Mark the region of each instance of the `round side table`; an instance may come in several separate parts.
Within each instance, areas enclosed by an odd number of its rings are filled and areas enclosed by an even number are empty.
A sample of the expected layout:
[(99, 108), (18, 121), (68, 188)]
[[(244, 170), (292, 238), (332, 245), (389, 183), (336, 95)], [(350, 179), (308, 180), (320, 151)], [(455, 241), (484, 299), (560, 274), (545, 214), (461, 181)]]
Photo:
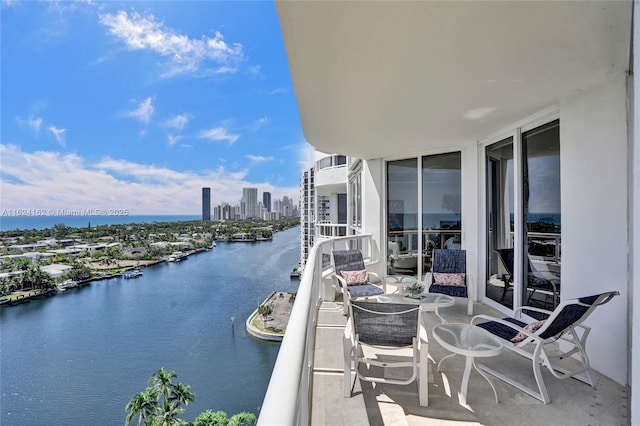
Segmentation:
[(445, 349), (453, 353), (442, 358), (438, 364), (438, 371), (441, 371), (441, 365), (444, 360), (456, 355), (456, 354), (465, 356), (466, 360), (459, 399), (462, 405), (467, 405), (467, 393), (469, 378), (472, 366), (479, 373), (488, 381), (493, 391), (497, 404), (498, 400), (497, 391), (488, 376), (478, 368), (475, 362), (475, 358), (480, 357), (492, 357), (501, 353), (502, 347), (501, 342), (487, 331), (474, 325), (459, 323), (452, 323), (438, 325), (433, 328), (433, 336), (438, 343)]

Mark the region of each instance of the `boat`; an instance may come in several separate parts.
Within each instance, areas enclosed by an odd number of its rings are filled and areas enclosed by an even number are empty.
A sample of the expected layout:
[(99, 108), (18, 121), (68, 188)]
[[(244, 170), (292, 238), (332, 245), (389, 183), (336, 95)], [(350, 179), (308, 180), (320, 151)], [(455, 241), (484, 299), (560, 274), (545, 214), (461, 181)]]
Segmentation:
[(134, 278), (143, 275), (143, 273), (142, 271), (138, 269), (133, 269), (135, 270), (126, 271), (122, 273), (122, 277), (127, 279), (132, 278)]
[(295, 266), (290, 274), (290, 278), (295, 279), (300, 279), (302, 272), (302, 270), (300, 264), (299, 264)]
[(248, 233), (237, 233), (232, 236), (231, 242), (254, 242), (256, 241), (256, 237)]
[(78, 286), (78, 283), (75, 281), (69, 279), (67, 280), (66, 280), (57, 286), (58, 291), (64, 291), (70, 288), (73, 288)]
[(188, 254), (181, 251), (176, 251), (171, 254), (167, 260), (170, 262), (180, 262), (180, 261), (188, 256)]

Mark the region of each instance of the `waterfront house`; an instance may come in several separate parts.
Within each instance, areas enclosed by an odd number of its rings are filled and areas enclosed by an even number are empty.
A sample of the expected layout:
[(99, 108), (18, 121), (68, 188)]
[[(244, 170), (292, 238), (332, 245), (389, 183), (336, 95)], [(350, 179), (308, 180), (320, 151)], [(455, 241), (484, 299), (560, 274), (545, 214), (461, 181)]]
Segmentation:
[[(389, 256), (394, 251), (412, 260), (404, 272), (421, 280), (429, 269), (431, 251), (451, 240), (466, 250), (470, 295), (478, 309), (488, 308), (507, 315), (520, 305), (534, 302), (553, 307), (563, 300), (616, 289), (621, 296), (590, 316), (591, 334), (588, 350), (594, 370), (629, 394), (628, 416), (617, 420), (621, 423), (640, 423), (640, 360), (631, 356), (640, 339), (640, 290), (640, 150), (638, 84), (633, 72), (639, 53), (638, 2), (314, 2), (280, 1), (276, 3), (305, 138), (319, 152), (349, 156), (346, 166), (347, 236), (364, 251), (372, 269), (383, 275), (389, 272)], [(333, 371), (316, 369), (317, 354), (340, 344), (340, 331), (322, 348), (318, 340), (330, 331), (316, 329), (323, 305), (333, 296), (324, 257), (343, 240), (316, 239), (309, 252), (296, 301), (259, 418), (259, 424), (310, 424), (320, 406), (314, 393)], [(374, 406), (337, 401), (328, 411), (363, 410), (352, 418), (369, 420)], [(536, 424), (542, 410), (522, 399), (520, 424)], [(538, 298), (529, 277), (542, 272), (554, 290)], [(387, 405), (400, 404), (400, 423), (417, 424), (430, 413), (416, 415), (395, 400)], [(507, 248), (513, 252), (513, 271), (508, 274), (496, 251)], [(556, 423), (569, 424), (576, 421), (569, 412)], [(586, 399), (573, 402), (584, 409), (594, 406)], [(437, 418), (443, 421), (457, 419), (439, 411)], [(575, 393), (569, 380), (565, 394)], [(494, 412), (510, 410), (502, 404)]]

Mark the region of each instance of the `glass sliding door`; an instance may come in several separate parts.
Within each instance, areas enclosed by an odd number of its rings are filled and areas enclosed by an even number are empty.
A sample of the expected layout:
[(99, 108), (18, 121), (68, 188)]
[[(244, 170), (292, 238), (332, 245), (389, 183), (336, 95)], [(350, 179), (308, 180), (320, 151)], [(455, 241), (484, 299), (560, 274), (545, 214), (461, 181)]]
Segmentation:
[(559, 302), (560, 294), (561, 236), (561, 213), (560, 206), (561, 198), (560, 175), (560, 143), (559, 120), (522, 133), (523, 171), (523, 246), (522, 254), (524, 275), (523, 280), (522, 305), (538, 306), (552, 311)]
[(418, 158), (413, 158), (387, 162), (387, 232), (388, 274), (394, 274), (417, 275), (418, 227)]
[(461, 249), (461, 226), (462, 222), (461, 209), (461, 152), (454, 152), (445, 154), (422, 157), (422, 243), (423, 271), (429, 271), (431, 267), (431, 253), (434, 248), (451, 249)]
[(461, 226), (462, 222), (461, 209), (461, 152), (449, 153), (387, 162), (387, 236), (388, 274), (397, 274), (417, 276), (429, 271), (431, 267), (431, 255), (434, 248), (452, 249), (461, 248)]
[(487, 279), (485, 293), (487, 297), (509, 308), (513, 308), (513, 286), (515, 281), (514, 270), (514, 155), (513, 138), (508, 138), (486, 147), (486, 190), (487, 198), (486, 202), (487, 210)]

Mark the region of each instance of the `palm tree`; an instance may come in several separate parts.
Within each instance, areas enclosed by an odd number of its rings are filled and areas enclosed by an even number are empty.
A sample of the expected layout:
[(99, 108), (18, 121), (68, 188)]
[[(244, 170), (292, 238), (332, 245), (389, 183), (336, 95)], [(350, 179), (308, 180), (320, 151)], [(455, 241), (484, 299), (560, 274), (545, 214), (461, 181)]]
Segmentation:
[(149, 383), (162, 394), (169, 396), (173, 388), (172, 380), (176, 377), (176, 373), (172, 371), (168, 371), (163, 368), (159, 369), (161, 370), (156, 371), (150, 379)]
[(268, 305), (262, 305), (258, 307), (258, 313), (262, 316), (263, 326), (267, 327), (266, 326), (266, 322), (268, 318), (268, 317), (273, 311), (272, 307)]
[(182, 383), (176, 383), (173, 387), (172, 391), (168, 398), (169, 401), (174, 405), (179, 406), (183, 404), (188, 407), (189, 402), (193, 402), (195, 399), (195, 394), (190, 390), (190, 386)]
[(131, 401), (127, 405), (125, 409), (130, 412), (125, 420), (128, 425), (134, 417), (138, 414), (138, 424), (140, 424), (144, 421), (145, 425), (150, 424), (153, 420), (156, 414), (160, 394), (157, 389), (147, 388), (145, 391), (133, 397)]
[(257, 420), (256, 416), (252, 413), (246, 412), (242, 412), (232, 416), (229, 420), (228, 426), (252, 426), (256, 424)]
[(187, 422), (177, 417), (180, 414), (185, 411), (182, 407), (174, 405), (165, 399), (160, 407), (160, 413), (156, 415), (151, 424), (154, 426), (180, 426), (187, 425)]

